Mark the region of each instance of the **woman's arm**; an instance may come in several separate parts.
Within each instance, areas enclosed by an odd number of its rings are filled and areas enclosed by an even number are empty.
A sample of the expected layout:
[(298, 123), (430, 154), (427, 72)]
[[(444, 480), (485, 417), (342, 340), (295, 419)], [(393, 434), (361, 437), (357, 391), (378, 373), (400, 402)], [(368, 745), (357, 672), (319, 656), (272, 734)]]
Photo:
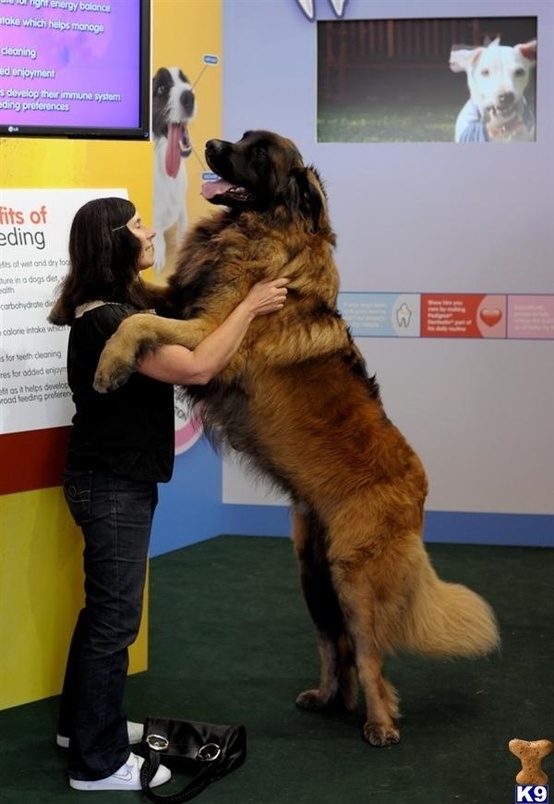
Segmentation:
[(177, 385), (202, 385), (207, 383), (227, 365), (238, 349), (252, 321), (258, 316), (276, 312), (282, 308), (286, 300), (288, 279), (283, 277), (276, 280), (267, 280), (257, 283), (218, 328), (211, 333), (193, 350), (177, 345), (165, 345), (153, 352), (149, 352), (140, 360), (137, 371), (151, 378)]

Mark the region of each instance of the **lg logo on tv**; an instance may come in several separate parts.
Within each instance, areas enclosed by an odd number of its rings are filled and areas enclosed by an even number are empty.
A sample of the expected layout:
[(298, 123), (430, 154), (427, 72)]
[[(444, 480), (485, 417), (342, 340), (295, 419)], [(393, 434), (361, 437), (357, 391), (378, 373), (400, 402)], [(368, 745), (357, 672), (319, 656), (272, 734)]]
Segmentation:
[(515, 800), (516, 804), (528, 802), (535, 804), (549, 804), (549, 789), (548, 785), (515, 785)]

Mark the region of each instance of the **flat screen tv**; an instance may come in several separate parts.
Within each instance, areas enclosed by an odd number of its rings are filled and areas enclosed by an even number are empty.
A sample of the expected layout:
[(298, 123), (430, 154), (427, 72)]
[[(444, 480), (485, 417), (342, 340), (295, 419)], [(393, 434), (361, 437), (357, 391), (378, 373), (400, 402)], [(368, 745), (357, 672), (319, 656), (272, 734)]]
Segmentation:
[(148, 139), (150, 128), (150, 48), (151, 0), (3, 0), (0, 4), (0, 136), (64, 137), (86, 139)]

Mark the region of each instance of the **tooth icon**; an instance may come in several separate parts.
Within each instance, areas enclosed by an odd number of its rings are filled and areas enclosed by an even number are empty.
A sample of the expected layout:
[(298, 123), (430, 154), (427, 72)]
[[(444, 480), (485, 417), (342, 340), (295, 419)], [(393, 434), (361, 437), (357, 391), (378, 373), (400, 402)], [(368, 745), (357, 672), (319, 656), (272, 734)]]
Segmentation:
[(412, 312), (404, 301), (401, 306), (397, 309), (396, 313), (396, 317), (399, 328), (400, 327), (408, 328), (412, 314)]
[(309, 20), (312, 21), (314, 20), (314, 4), (313, 0), (297, 0), (297, 2), (300, 7)]
[(344, 7), (345, 7), (347, 0), (329, 0), (334, 10), (336, 16), (341, 17), (343, 16)]
[[(296, 0), (303, 12), (310, 21), (313, 21), (315, 17), (314, 0)], [(337, 17), (342, 17), (347, 0), (329, 0), (334, 12)]]

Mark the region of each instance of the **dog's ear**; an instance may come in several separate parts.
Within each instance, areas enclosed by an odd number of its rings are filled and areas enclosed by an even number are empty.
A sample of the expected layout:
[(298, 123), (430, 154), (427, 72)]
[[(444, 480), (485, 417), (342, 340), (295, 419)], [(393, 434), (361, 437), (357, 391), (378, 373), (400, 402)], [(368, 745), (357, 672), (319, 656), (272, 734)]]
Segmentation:
[(515, 50), (517, 51), (525, 58), (533, 64), (537, 63), (536, 62), (537, 46), (537, 41), (536, 39), (523, 44), (519, 44), (515, 46)]
[(163, 86), (167, 84), (171, 81), (171, 75), (169, 71), (166, 67), (160, 67), (155, 74), (152, 79), (152, 84), (153, 92), (154, 96), (158, 90), (160, 86)]
[(292, 168), (289, 175), (288, 196), (288, 205), (293, 214), (302, 216), (308, 222), (310, 230), (315, 233), (322, 229), (326, 220), (326, 196), (320, 179), (314, 168)]
[(449, 60), (449, 67), (454, 72), (467, 72), (468, 70), (480, 56), (484, 49), (483, 47), (468, 48), (462, 45), (456, 45), (452, 47)]

